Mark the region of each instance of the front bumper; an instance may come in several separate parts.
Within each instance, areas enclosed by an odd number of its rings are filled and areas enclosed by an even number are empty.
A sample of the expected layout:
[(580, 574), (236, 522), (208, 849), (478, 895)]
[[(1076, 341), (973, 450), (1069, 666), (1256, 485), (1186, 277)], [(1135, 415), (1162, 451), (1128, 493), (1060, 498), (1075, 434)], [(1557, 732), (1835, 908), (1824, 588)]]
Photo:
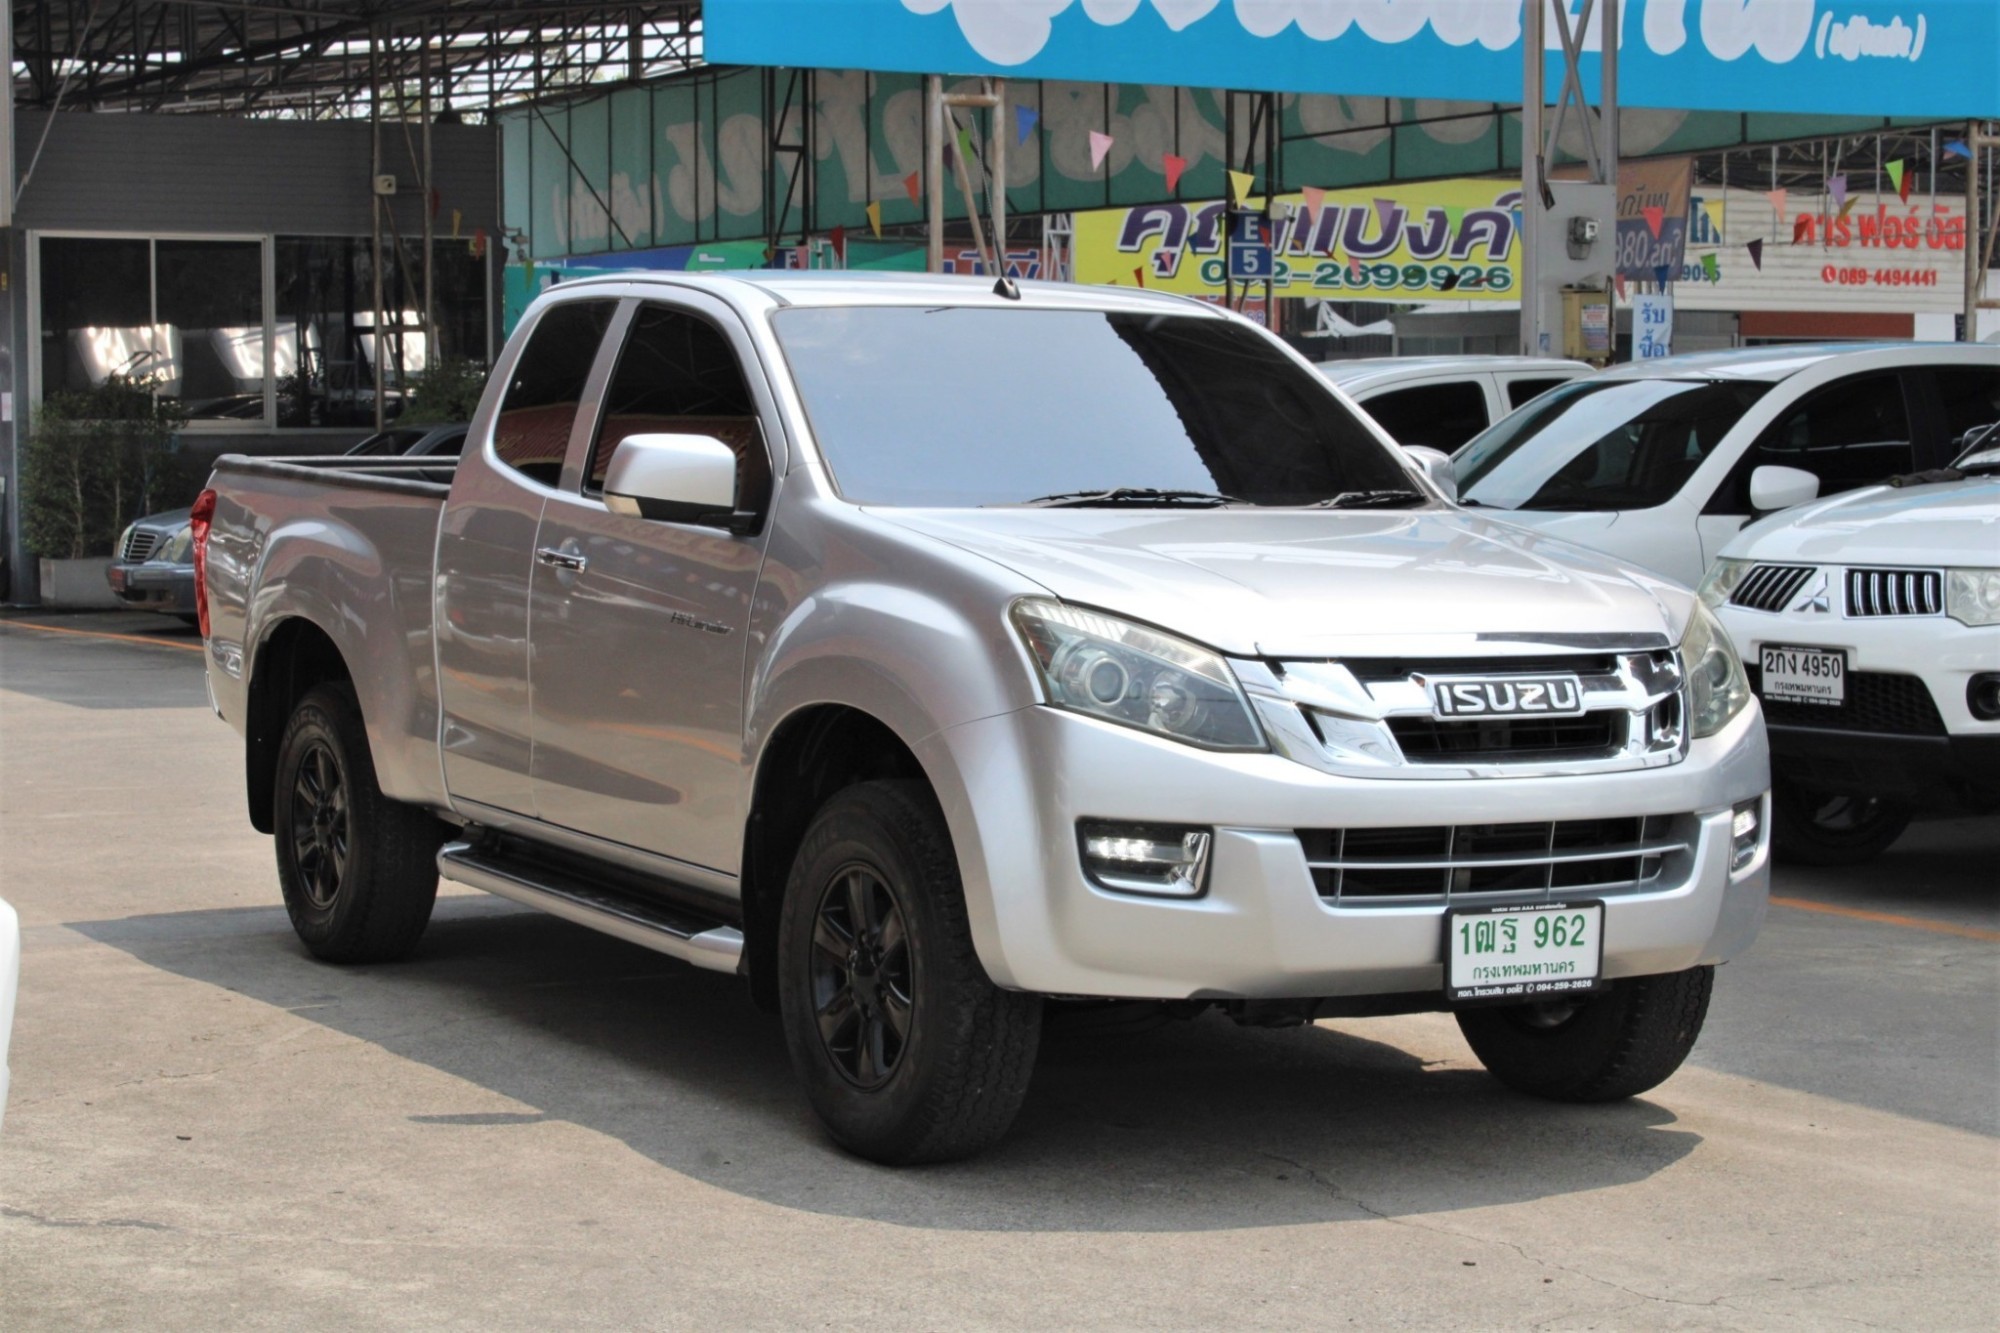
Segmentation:
[[(1753, 707), (1671, 767), (1587, 776), (1385, 781), (1327, 775), (1273, 754), (1215, 754), (1045, 707), (1033, 707), (938, 732), (918, 749), (935, 779), (956, 844), (978, 953), (997, 984), (1048, 994), (1163, 999), (1367, 996), (1441, 992), (1444, 902), (1348, 904), (1321, 898), (1296, 829), (1385, 828), (1675, 815), (1690, 832), (1689, 849), (1642, 891), (1576, 894), (1606, 902), (1604, 976), (1611, 978), (1665, 973), (1725, 960), (1747, 946), (1761, 924), (1768, 898), (1768, 818), (1749, 863), (1731, 872), (1731, 807), (1767, 792), (1770, 772), (1761, 718)], [(1089, 883), (1079, 864), (1075, 827), (1084, 818), (1213, 827), (1216, 834), (1205, 894), (1195, 899), (1162, 899), (1108, 892)]]
[(1811, 790), (1930, 803), (1961, 802), (1980, 809), (2000, 802), (2000, 721), (1977, 719), (1971, 712), (1967, 691), (1974, 675), (2000, 671), (2000, 627), (1969, 627), (1942, 615), (1849, 617), (1837, 611), (1767, 613), (1727, 604), (1717, 611), (1746, 663), (1755, 671), (1765, 644), (1844, 652), (1853, 697), (1853, 676), (1863, 673), (1915, 679), (1932, 710), (1899, 708), (1895, 715), (1849, 716), (1847, 710), (1811, 705), (1772, 708), (1768, 728), (1774, 773)]
[(131, 563), (114, 560), (107, 569), (107, 579), (114, 594), (128, 606), (177, 614), (194, 614), (196, 610), (195, 586), (192, 566), (160, 563)]

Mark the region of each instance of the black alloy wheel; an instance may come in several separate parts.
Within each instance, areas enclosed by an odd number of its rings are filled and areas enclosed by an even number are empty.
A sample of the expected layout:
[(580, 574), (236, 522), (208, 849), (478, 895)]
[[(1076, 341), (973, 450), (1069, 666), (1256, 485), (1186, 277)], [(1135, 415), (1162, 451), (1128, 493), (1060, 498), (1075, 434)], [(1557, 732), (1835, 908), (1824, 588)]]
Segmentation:
[(313, 907), (326, 911), (332, 909), (347, 871), (352, 846), (347, 785), (337, 757), (325, 742), (313, 742), (301, 758), (290, 797), (293, 852), (302, 891)]
[(833, 1065), (856, 1087), (869, 1091), (891, 1079), (909, 1042), (915, 1014), (913, 961), (903, 915), (892, 889), (872, 867), (858, 862), (842, 866), (822, 891), (815, 917), (811, 966), (813, 1003), (819, 1036)]

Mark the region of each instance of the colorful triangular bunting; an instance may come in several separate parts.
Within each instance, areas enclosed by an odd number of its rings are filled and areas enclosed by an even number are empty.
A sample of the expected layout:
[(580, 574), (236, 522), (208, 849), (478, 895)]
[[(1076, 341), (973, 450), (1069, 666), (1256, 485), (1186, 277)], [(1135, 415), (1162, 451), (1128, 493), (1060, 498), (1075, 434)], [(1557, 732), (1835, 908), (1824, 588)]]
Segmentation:
[(1017, 105), (1013, 108), (1016, 124), (1017, 144), (1024, 143), (1032, 132), (1039, 118), (1039, 113), (1033, 108), (1023, 105)]
[(1641, 209), (1642, 216), (1651, 235), (1655, 239), (1659, 239), (1664, 219), (1664, 208), (1657, 206), (1646, 206)]
[(865, 210), (873, 233), (878, 239), (882, 236), (882, 209), (880, 201), (870, 201), (867, 205)]
[(1788, 203), (1788, 192), (1781, 188), (1767, 192), (1764, 196), (1771, 204), (1774, 210), (1777, 226), (1782, 227), (1787, 213)]
[(1701, 255), (1701, 266), (1708, 281), (1712, 282), (1719, 281), (1719, 261), (1715, 253), (1710, 252)]
[(1188, 165), (1186, 158), (1173, 154), (1164, 154), (1162, 158), (1162, 168), (1165, 179), (1166, 188), (1170, 194), (1177, 189), (1178, 184)]
[(1746, 244), (1746, 250), (1753, 265), (1760, 272), (1762, 264), (1762, 255), (1764, 242), (1760, 239), (1751, 239)]
[(1254, 177), (1251, 173), (1231, 170), (1227, 174), (1231, 187), (1233, 201), (1239, 205), (1245, 203), (1254, 184)]
[(1113, 136), (1093, 129), (1089, 134), (1089, 141), (1092, 171), (1100, 169), (1114, 142)]

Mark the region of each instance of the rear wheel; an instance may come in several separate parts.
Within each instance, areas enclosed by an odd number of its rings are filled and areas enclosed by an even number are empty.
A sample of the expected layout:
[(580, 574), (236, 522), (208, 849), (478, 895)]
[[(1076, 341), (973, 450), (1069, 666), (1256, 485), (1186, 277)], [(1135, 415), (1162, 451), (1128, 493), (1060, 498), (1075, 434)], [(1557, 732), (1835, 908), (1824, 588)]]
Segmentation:
[(1604, 1102), (1638, 1095), (1662, 1083), (1677, 1070), (1691, 1050), (1703, 1026), (1712, 988), (1714, 967), (1699, 967), (1683, 972), (1615, 981), (1608, 992), (1565, 1001), (1465, 1009), (1456, 1014), (1463, 1036), (1489, 1072), (1513, 1088), (1542, 1098), (1570, 1102)]
[(349, 684), (335, 683), (314, 687), (297, 704), (280, 744), (274, 793), (273, 827), (281, 890), (294, 928), (309, 950), (326, 961), (349, 963), (384, 961), (407, 955), (423, 933), (433, 908), (439, 878), (434, 857), (443, 840), (444, 826), (421, 809), (391, 800), (379, 791), (357, 700)]
[(988, 978), (974, 953), (956, 861), (943, 818), (929, 789), (919, 782), (866, 782), (836, 793), (813, 819), (794, 862), (782, 907), (779, 946), (780, 1005), (788, 1048), (811, 1105), (842, 1147), (888, 1165), (943, 1161), (974, 1154), (1003, 1138), (1025, 1097), (1040, 1037), (1041, 997), (998, 989)]
[(1905, 831), (1914, 811), (1909, 805), (1878, 797), (1809, 791), (1781, 780), (1773, 786), (1773, 852), (1779, 859), (1794, 864), (1819, 866), (1853, 864), (1868, 861), (1889, 848)]

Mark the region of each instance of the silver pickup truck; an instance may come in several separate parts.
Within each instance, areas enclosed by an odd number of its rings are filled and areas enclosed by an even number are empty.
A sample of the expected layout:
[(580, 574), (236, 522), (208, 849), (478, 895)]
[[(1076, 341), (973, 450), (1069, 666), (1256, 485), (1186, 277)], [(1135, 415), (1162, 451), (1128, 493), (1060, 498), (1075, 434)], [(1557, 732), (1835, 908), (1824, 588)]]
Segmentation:
[(1247, 1024), (1449, 1009), (1485, 1067), (1519, 1090), (1574, 1102), (1630, 1097), (1673, 1073), (1702, 1028), (1715, 966), (1749, 944), (1767, 908), (1768, 759), (1762, 723), (1728, 639), (1690, 591), (1470, 512), (1278, 340), (1226, 311), (1146, 292), (911, 277), (645, 274), (563, 284), (534, 303), (500, 358), (460, 460), (222, 460), (194, 511), (209, 684), (217, 712), (244, 735), (250, 819), (274, 838), (282, 897), (306, 946), (332, 962), (406, 954), (427, 925), (440, 874), (747, 981), (780, 1022), (805, 1093), (838, 1143), (882, 1162), (939, 1160), (977, 1151), (1005, 1133), (1027, 1088), (1046, 1012), (1149, 1004), (1182, 1015), (1212, 1006)]

